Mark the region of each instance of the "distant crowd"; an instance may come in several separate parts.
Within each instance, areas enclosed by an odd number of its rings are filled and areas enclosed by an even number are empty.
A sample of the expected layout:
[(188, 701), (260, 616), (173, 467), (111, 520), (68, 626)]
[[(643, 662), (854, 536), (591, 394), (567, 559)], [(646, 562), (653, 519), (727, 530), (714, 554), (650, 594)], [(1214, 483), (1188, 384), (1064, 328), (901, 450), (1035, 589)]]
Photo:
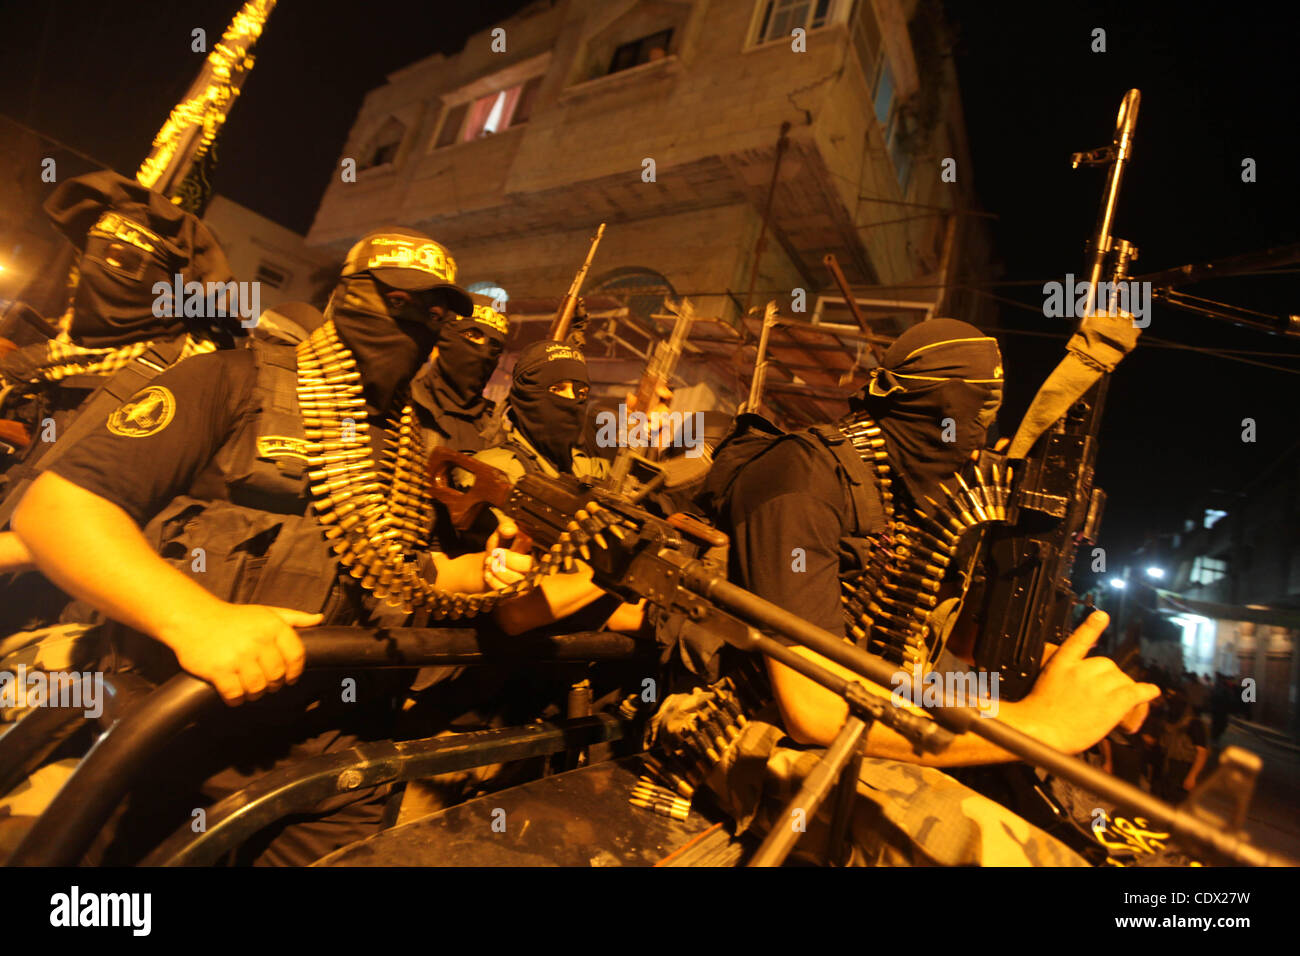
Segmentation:
[(1130, 736), (1117, 726), (1089, 755), (1106, 770), (1170, 802), (1181, 802), (1211, 771), (1231, 715), (1250, 719), (1253, 703), (1244, 702), (1240, 679), (1217, 671), (1213, 678), (1189, 672), (1177, 673), (1156, 665), (1144, 665), (1136, 676), (1139, 681), (1154, 683), (1162, 689), (1162, 696), (1151, 704), (1149, 716), (1137, 733)]

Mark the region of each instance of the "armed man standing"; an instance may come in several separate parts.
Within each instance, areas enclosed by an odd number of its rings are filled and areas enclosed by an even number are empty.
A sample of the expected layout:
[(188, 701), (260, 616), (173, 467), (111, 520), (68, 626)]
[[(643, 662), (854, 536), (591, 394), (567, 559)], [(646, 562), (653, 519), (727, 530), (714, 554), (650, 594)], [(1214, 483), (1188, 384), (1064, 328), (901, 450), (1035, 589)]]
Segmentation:
[[(932, 667), (952, 629), (961, 600), (940, 590), (945, 569), (963, 571), (951, 528), (968, 525), (980, 509), (966, 506), (997, 497), (960, 494), (972, 456), (982, 449), (1001, 400), (1002, 364), (996, 342), (967, 323), (936, 318), (910, 328), (892, 345), (844, 421), (788, 435), (752, 415), (719, 448), (704, 492), (720, 527), (731, 536), (731, 581), (819, 626), (897, 663), (905, 677), (913, 666)], [(851, 834), (857, 862), (967, 864), (1079, 864), (1080, 858), (1029, 823), (934, 768), (1002, 762), (1016, 758), (973, 734), (962, 735), (939, 756), (917, 757), (907, 739), (877, 722), (868, 731)], [(709, 784), (742, 826), (782, 827), (778, 814), (820, 756), (805, 747), (830, 745), (849, 714), (843, 698), (771, 659), (766, 663), (774, 703), (762, 709), (763, 679), (754, 681), (750, 721), (722, 751), (700, 756)], [(1068, 753), (1081, 753), (1122, 721), (1138, 722), (1158, 688), (1134, 683), (1106, 658), (1083, 659), (1107, 623), (1101, 613), (1091, 616), (1056, 652), (1025, 699), (1001, 703), (996, 717)], [(657, 719), (664, 732), (693, 749), (691, 728), (714, 674), (699, 666), (695, 692), (668, 697)], [(718, 665), (717, 646), (686, 626), (680, 632), (689, 649), (681, 659)], [(827, 839), (824, 821), (810, 821), (799, 850), (812, 852)], [(794, 651), (853, 681), (854, 673), (798, 645)]]
[[(484, 592), (482, 554), (449, 559), (428, 549), (432, 508), (418, 492), (425, 454), (407, 388), (450, 315), (472, 315), (470, 296), (455, 284), (456, 266), (447, 250), (422, 233), (392, 227), (368, 234), (351, 249), (325, 312), (325, 323), (295, 348), (259, 342), (251, 349), (202, 355), (158, 376), (32, 485), (12, 523), (39, 570), (122, 626), (111, 629), (107, 664), (161, 681), (179, 667), (213, 684), (229, 705), (257, 700), (219, 730), (203, 731), (174, 755), (179, 783), (153, 790), (167, 811), (183, 783), (199, 785), (206, 799), (217, 799), (278, 763), (388, 735), (395, 685), (357, 672), (352, 694), (340, 693), (339, 676), (303, 679), (304, 649), (295, 629), (318, 624), (399, 624), (413, 612), (443, 606), (449, 592)], [(310, 820), (285, 827), (249, 852), (263, 863), (307, 863), (377, 827), (384, 793), (343, 794)], [(104, 859), (129, 859), (177, 824), (174, 815), (151, 813), (144, 796)]]

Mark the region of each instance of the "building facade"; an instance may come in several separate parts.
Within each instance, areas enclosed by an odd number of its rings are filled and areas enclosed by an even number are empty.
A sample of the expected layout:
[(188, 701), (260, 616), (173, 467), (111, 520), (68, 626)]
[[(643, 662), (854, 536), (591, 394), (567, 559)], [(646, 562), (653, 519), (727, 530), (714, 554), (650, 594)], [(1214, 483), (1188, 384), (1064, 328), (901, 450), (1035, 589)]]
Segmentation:
[(1170, 578), (1167, 590), (1159, 592), (1161, 610), (1183, 629), (1182, 650), (1187, 668), (1204, 674), (1219, 671), (1255, 680), (1255, 720), (1300, 739), (1300, 654), (1296, 654), (1300, 631), (1300, 447), (1298, 443), (1238, 493), (1212, 496), (1196, 519), (1187, 521), (1169, 556)]
[(261, 308), (265, 310), (284, 302), (308, 302), (322, 309), (336, 281), (343, 257), (307, 246), (304, 237), (219, 194), (213, 196), (202, 218), (225, 252), (236, 281), (257, 282)]
[[(982, 233), (969, 216), (972, 175), (946, 28), (937, 3), (897, 0), (563, 0), (537, 3), (471, 39), (456, 56), (435, 55), (394, 73), (365, 98), (308, 235), (309, 244), (339, 255), (369, 229), (395, 222), (425, 230), (450, 248), (471, 291), (503, 290), (520, 325), (515, 346), (546, 333), (543, 322), (567, 289), (600, 222), (609, 224), (584, 290), (600, 329), (587, 351), (609, 382), (625, 379), (664, 330), (663, 296), (689, 296), (703, 322), (681, 377), (717, 406), (731, 411), (749, 387), (757, 314), (773, 298), (784, 315), (846, 322), (822, 257), (833, 252), (857, 296), (871, 300), (872, 330), (888, 336), (937, 309), (977, 321), (973, 304), (947, 292), (954, 276), (978, 269), (987, 252)], [(775, 403), (782, 387), (852, 391), (852, 374), (870, 364), (852, 338), (832, 331), (814, 338), (785, 335), (770, 374)]]

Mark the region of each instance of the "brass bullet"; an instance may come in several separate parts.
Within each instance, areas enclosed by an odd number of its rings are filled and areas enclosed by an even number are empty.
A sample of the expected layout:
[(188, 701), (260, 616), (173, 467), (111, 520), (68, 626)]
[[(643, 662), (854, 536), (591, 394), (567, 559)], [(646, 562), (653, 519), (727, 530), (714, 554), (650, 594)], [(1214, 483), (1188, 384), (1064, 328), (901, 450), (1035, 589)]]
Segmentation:
[(685, 821), (688, 817), (688, 813), (670, 806), (634, 797), (629, 800), (632, 805), (652, 810), (661, 815), (669, 816), (680, 821)]
[(959, 483), (975, 513), (981, 521), (987, 521), (992, 520), (991, 516), (959, 472), (955, 477), (956, 481)]

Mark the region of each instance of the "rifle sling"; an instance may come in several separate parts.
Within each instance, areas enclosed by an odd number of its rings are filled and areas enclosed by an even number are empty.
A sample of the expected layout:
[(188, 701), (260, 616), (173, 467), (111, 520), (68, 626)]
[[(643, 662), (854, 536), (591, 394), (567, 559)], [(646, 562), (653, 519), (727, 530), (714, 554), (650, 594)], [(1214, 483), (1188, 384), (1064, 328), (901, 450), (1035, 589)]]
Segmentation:
[(185, 345), (186, 336), (182, 335), (156, 343), (117, 372), (87, 398), (55, 442), (43, 443), (43, 450), (34, 450), (27, 460), (16, 466), (10, 472), (10, 485), (0, 507), (0, 529), (5, 528), (27, 489), (40, 473), (48, 469), (69, 449), (103, 422), (116, 407), (177, 361)]

